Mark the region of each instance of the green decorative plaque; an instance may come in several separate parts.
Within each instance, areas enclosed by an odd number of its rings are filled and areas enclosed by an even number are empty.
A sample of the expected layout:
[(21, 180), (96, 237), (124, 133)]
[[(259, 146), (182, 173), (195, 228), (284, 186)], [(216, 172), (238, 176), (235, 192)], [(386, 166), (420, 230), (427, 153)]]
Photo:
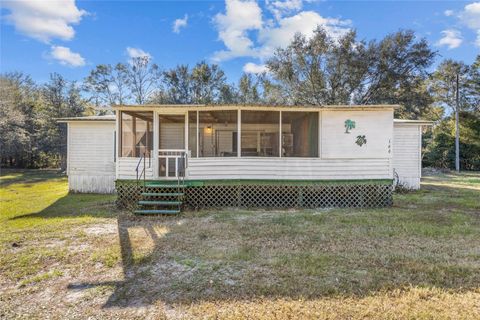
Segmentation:
[(346, 129), (345, 133), (349, 134), (350, 132), (350, 130), (354, 129), (356, 125), (355, 121), (351, 120), (352, 119), (347, 119), (344, 123), (344, 125)]
[(367, 140), (365, 135), (359, 135), (356, 137), (356, 141), (355, 143), (361, 147), (363, 145), (367, 143)]

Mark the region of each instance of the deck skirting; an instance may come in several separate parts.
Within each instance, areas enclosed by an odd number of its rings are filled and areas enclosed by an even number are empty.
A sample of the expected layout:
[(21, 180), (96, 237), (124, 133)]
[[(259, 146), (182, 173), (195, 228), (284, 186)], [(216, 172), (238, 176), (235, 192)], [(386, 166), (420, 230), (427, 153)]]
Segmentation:
[[(204, 208), (236, 207), (243, 208), (300, 208), (363, 207), (386, 207), (392, 205), (392, 180), (372, 180), (360, 181), (310, 182), (301, 183), (297, 182), (289, 184), (284, 182), (280, 184), (262, 181), (255, 183), (251, 181), (247, 183), (226, 183), (216, 182), (188, 184), (184, 191), (184, 203), (187, 207), (195, 209)], [(131, 180), (116, 180), (117, 206), (125, 208), (134, 208), (144, 187)], [(177, 189), (173, 184), (170, 191), (174, 193)], [(147, 186), (145, 192), (155, 192), (154, 188), (150, 190)]]

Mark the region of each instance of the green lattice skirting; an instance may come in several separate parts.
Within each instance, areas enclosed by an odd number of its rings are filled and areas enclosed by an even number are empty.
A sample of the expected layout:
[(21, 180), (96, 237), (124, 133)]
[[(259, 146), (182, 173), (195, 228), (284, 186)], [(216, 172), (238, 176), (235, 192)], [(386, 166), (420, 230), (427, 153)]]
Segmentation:
[[(253, 208), (257, 207), (272, 208), (292, 208), (296, 207), (311, 208), (344, 207), (384, 207), (392, 205), (392, 180), (336, 181), (293, 181), (289, 182), (269, 181), (237, 181), (226, 181), (190, 182), (185, 189), (184, 205), (191, 208), (236, 207)], [(137, 186), (134, 180), (116, 180), (117, 197), (117, 206), (125, 208), (134, 208), (143, 190), (143, 186)], [(162, 190), (166, 192), (176, 192), (177, 188), (170, 189)], [(145, 192), (156, 192), (154, 188), (147, 188)]]

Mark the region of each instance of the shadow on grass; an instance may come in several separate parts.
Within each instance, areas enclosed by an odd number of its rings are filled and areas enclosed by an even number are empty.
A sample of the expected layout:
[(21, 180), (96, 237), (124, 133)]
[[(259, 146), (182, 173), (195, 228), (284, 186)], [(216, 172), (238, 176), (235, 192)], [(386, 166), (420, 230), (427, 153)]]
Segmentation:
[(79, 194), (71, 193), (59, 199), (44, 209), (38, 212), (14, 216), (10, 220), (24, 219), (27, 218), (70, 218), (90, 216), (100, 218), (105, 217), (115, 217), (118, 211), (115, 206), (115, 195), (89, 194)]
[[(255, 211), (245, 219), (229, 215), (224, 219), (216, 219), (215, 214), (198, 216), (188, 213), (178, 217), (136, 217), (126, 214), (119, 215), (117, 219), (123, 276), (123, 280), (94, 283), (72, 283), (67, 288), (71, 290), (81, 290), (97, 286), (113, 286), (114, 290), (103, 307), (135, 307), (154, 304), (158, 302), (190, 304), (197, 301), (234, 300), (265, 298), (307, 299), (336, 296), (366, 296), (378, 291), (391, 290), (412, 286), (431, 287), (462, 291), (477, 288), (480, 281), (480, 268), (478, 257), (463, 247), (467, 243), (472, 252), (480, 249), (480, 238), (462, 238), (462, 232), (449, 238), (441, 238), (414, 236), (399, 233), (386, 238), (373, 230), (376, 221), (370, 221), (368, 226), (345, 226), (349, 223), (340, 223), (330, 211), (320, 215), (312, 215), (306, 220), (301, 213), (290, 219), (286, 210), (260, 221), (255, 219)], [(445, 227), (446, 219), (425, 219), (421, 213), (412, 214), (413, 221), (430, 226)], [(452, 193), (454, 188), (438, 186), (415, 195), (427, 197), (441, 191), (441, 197)], [(153, 243), (153, 247), (148, 254), (139, 258), (136, 253), (145, 243)], [(337, 216), (356, 214), (358, 210), (337, 210)], [(461, 208), (461, 203), (443, 202), (444, 207)], [(379, 209), (363, 210), (360, 214), (378, 213)], [(359, 228), (369, 229), (365, 233), (351, 234)], [(402, 214), (409, 213), (410, 207), (391, 209), (401, 210)], [(134, 239), (135, 230), (146, 238)], [(433, 215), (442, 213), (435, 209), (427, 213)], [(396, 225), (392, 224), (385, 227), (393, 230)], [(419, 207), (430, 205), (419, 201)], [(475, 194), (468, 194), (469, 202)]]
[(11, 185), (16, 184), (21, 184), (32, 185), (38, 183), (49, 181), (53, 179), (59, 179), (66, 178), (66, 175), (62, 171), (58, 170), (47, 170), (31, 169), (33, 170), (25, 169), (9, 169), (1, 168), (0, 183), (0, 188), (5, 188)]

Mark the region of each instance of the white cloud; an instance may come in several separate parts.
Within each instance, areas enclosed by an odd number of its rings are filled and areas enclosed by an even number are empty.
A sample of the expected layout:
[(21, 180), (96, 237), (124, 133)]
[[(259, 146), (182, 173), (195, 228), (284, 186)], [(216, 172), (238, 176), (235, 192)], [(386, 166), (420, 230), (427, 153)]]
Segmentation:
[(50, 54), (53, 59), (57, 60), (60, 64), (73, 67), (80, 67), (85, 65), (85, 59), (78, 53), (72, 52), (69, 48), (61, 46), (53, 46), (52, 45)]
[(459, 18), (460, 16), (461, 21), (465, 24), (470, 28), (476, 30), (480, 29), (480, 2), (475, 2), (465, 6), (463, 11), (461, 12)]
[(186, 27), (188, 22), (188, 15), (185, 15), (183, 19), (176, 19), (173, 24), (173, 32), (176, 33), (180, 33), (181, 29)]
[(24, 0), (18, 0), (14, 1), (3, 1), (3, 6), (11, 11), (5, 16), (5, 20), (15, 26), (16, 30), (28, 36), (46, 43), (55, 38), (66, 40), (70, 40), (75, 36), (75, 31), (71, 25), (79, 23), (81, 19), (87, 12), (78, 8), (75, 3), (75, 0), (50, 0), (46, 1)]
[(446, 29), (448, 30), (444, 30), (440, 33), (444, 36), (437, 42), (438, 47), (439, 46), (444, 46), (444, 45), (448, 46), (448, 49), (453, 49), (459, 47), (463, 41), (463, 39), (460, 31), (453, 29)]
[(465, 6), (463, 10), (457, 16), (460, 21), (466, 26), (476, 32), (476, 39), (473, 43), (478, 47), (480, 47), (480, 2), (474, 2)]
[(219, 51), (214, 54), (214, 60), (219, 61), (242, 56), (254, 55), (253, 42), (248, 36), (247, 32), (250, 30), (259, 30), (262, 26), (262, 22), (261, 9), (255, 1), (249, 0), (226, 0), (226, 10), (225, 14), (219, 13), (213, 18), (219, 32), (219, 39), (223, 41), (228, 50)]
[(334, 37), (337, 37), (349, 30), (350, 21), (330, 18), (324, 18), (317, 13), (312, 11), (303, 11), (293, 16), (282, 18), (276, 27), (267, 28), (260, 31), (259, 35), (259, 39), (262, 44), (262, 56), (268, 56), (272, 54), (276, 48), (287, 46), (291, 41), (296, 33), (300, 33), (309, 38), (312, 36), (317, 26), (322, 26), (328, 33)]
[(268, 72), (268, 69), (266, 65), (262, 64), (256, 64), (251, 62), (247, 62), (243, 67), (243, 71), (246, 73), (251, 73), (256, 74), (266, 72)]
[(277, 47), (286, 47), (291, 41), (296, 33), (300, 33), (310, 38), (316, 27), (320, 25), (326, 29), (332, 36), (336, 37), (346, 32), (351, 24), (350, 20), (343, 20), (323, 17), (314, 11), (301, 11), (294, 15), (282, 16), (288, 12), (301, 9), (301, 2), (291, 1), (276, 1), (267, 3), (270, 8), (285, 8), (275, 21), (269, 20), (263, 21), (261, 9), (255, 1), (249, 0), (244, 1), (238, 0), (226, 0), (226, 14), (217, 14), (214, 20), (219, 33), (219, 39), (222, 40), (228, 50), (216, 51), (212, 59), (217, 62), (238, 57), (253, 57), (263, 59), (269, 57)]
[(139, 48), (129, 47), (126, 48), (127, 55), (131, 58), (147, 57), (150, 59), (152, 58), (151, 54)]
[(266, 3), (267, 8), (271, 11), (277, 20), (281, 18), (283, 15), (287, 14), (301, 10), (303, 5), (302, 0), (281, 0), (269, 1), (267, 0)]
[(452, 16), (454, 15), (454, 11), (452, 10), (445, 10), (444, 13), (445, 16), (450, 17), (448, 16)]

